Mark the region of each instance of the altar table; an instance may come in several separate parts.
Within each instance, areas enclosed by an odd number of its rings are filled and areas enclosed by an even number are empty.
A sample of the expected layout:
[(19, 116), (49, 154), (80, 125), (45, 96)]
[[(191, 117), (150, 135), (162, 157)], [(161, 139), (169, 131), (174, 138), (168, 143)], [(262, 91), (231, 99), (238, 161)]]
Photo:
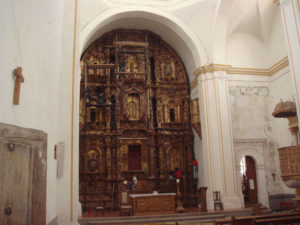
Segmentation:
[(128, 196), (132, 199), (133, 209), (133, 214), (136, 215), (153, 215), (166, 214), (170, 214), (175, 213), (175, 200), (176, 194), (174, 193), (161, 193), (157, 194), (131, 194)]

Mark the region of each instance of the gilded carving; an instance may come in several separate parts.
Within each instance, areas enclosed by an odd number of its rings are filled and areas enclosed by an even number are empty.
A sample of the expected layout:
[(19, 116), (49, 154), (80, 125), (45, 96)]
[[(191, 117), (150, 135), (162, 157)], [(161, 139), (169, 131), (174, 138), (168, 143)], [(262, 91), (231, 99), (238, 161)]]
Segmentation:
[[(99, 200), (105, 196), (117, 196), (124, 179), (130, 180), (133, 174), (137, 176), (141, 186), (139, 192), (149, 192), (155, 189), (162, 192), (168, 192), (164, 188), (163, 181), (169, 177), (169, 172), (177, 167), (181, 169), (186, 178), (186, 182), (190, 184), (193, 182), (191, 169), (193, 136), (191, 131), (189, 86), (186, 72), (180, 59), (174, 51), (156, 35), (148, 31), (126, 30), (119, 29), (105, 34), (88, 48), (82, 57), (83, 72), (81, 81), (80, 106), (80, 197), (84, 210), (97, 204), (91, 196), (96, 195)], [(114, 189), (110, 187), (119, 184)], [(182, 193), (186, 193), (187, 188)]]
[(191, 101), (191, 115), (192, 125), (195, 130), (201, 139), (202, 136), (201, 131), (200, 111), (199, 106), (199, 99), (197, 98)]

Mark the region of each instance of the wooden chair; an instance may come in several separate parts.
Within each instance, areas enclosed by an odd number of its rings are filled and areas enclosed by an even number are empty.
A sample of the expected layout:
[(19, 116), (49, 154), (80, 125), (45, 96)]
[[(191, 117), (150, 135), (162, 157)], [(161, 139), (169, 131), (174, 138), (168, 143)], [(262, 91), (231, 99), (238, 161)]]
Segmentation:
[(129, 205), (128, 197), (128, 193), (127, 191), (123, 191), (122, 193), (121, 191), (121, 199), (120, 212), (120, 216), (125, 215), (123, 214), (128, 214), (130, 216), (132, 213), (132, 207), (133, 206)]
[(217, 206), (218, 208), (219, 206), (220, 210), (223, 210), (223, 206), (220, 195), (220, 191), (215, 191), (213, 192), (214, 204), (214, 208), (216, 211)]

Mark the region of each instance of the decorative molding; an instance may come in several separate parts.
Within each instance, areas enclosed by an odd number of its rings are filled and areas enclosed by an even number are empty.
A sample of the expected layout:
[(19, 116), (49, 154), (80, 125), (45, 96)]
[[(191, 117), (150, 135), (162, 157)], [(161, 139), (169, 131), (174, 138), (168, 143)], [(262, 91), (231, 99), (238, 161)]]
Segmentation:
[(253, 144), (251, 143), (260, 144), (266, 144), (266, 139), (233, 139), (233, 143), (246, 144), (244, 143), (250, 144), (248, 143)]
[(207, 65), (197, 68), (195, 72), (194, 71), (194, 76), (198, 77), (199, 75), (207, 73), (211, 73), (217, 71), (223, 71), (227, 72), (229, 71), (231, 67), (230, 65), (218, 64), (210, 64), (208, 65)]
[(196, 78), (194, 79), (193, 80), (190, 85), (191, 90), (197, 87), (198, 85), (198, 79)]
[(262, 68), (254, 68), (234, 67), (230, 66), (232, 65), (216, 64), (211, 64), (207, 65), (197, 68), (195, 72), (194, 73), (195, 78), (194, 79), (191, 83), (191, 89), (193, 89), (198, 85), (196, 85), (198, 82), (197, 78), (202, 74), (211, 73), (217, 71), (223, 71), (229, 74), (251, 75), (262, 76), (271, 76), (273, 75), (284, 68), (289, 65), (289, 61), (287, 56), (282, 59), (269, 68), (266, 69)]
[(229, 88), (229, 92), (231, 96), (235, 96), (236, 95), (236, 91), (238, 91), (240, 95), (257, 96), (262, 96), (269, 97), (269, 88), (265, 86), (234, 86)]

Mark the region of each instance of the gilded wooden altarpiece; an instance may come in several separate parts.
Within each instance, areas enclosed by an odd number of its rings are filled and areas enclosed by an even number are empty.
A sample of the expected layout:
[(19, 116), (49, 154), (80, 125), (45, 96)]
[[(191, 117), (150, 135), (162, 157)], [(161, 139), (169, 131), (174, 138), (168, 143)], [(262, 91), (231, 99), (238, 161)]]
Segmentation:
[(129, 30), (120, 29), (105, 34), (88, 47), (81, 59), (82, 71), (80, 98), (80, 199), (85, 209), (99, 205), (104, 201), (112, 207), (116, 207), (120, 198), (120, 191), (124, 189), (123, 180), (130, 180), (134, 173), (138, 179), (138, 185), (135, 192), (146, 193), (155, 190), (162, 192), (175, 192), (175, 182), (170, 182), (169, 176), (170, 172), (178, 168), (183, 172), (184, 178), (181, 186), (184, 200), (188, 193), (193, 192), (194, 183), (191, 164), (193, 156), (193, 135), (191, 130), (189, 86), (186, 72), (183, 64), (173, 49), (157, 36), (149, 31)]

